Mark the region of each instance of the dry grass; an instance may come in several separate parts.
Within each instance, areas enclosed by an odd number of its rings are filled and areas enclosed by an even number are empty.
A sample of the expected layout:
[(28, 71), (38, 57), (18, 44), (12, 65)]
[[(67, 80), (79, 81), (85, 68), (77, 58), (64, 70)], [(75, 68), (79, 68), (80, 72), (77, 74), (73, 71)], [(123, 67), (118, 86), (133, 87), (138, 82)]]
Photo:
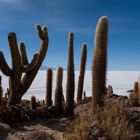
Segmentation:
[[(88, 111), (82, 111), (79, 113), (79, 117), (78, 117), (71, 122), (69, 127), (66, 133), (65, 134), (65, 139), (68, 140), (84, 140), (88, 139), (88, 133), (89, 127), (93, 122), (98, 121), (100, 125), (99, 128), (100, 128), (106, 131), (106, 132), (112, 140), (131, 140), (131, 137), (133, 133), (133, 129), (132, 125), (129, 124), (125, 117), (123, 107), (117, 104), (113, 104), (112, 106), (103, 108), (103, 109), (100, 108), (96, 109), (96, 113), (93, 114), (92, 109), (91, 111), (90, 107)], [(83, 106), (82, 107), (83, 109)]]

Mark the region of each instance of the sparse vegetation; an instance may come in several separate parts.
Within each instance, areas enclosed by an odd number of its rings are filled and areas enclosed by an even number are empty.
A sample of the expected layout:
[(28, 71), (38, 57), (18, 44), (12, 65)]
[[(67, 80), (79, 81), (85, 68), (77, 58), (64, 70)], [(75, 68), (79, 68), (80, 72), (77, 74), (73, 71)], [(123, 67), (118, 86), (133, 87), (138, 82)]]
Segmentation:
[[(88, 109), (88, 108), (91, 108), (91, 102), (89, 107), (89, 103), (88, 105), (81, 106), (81, 111), (79, 112), (79, 116), (71, 122), (64, 136), (65, 136), (66, 140), (88, 140), (89, 138), (89, 134), (90, 126), (96, 122), (98, 124), (97, 127), (98, 128), (103, 131), (105, 131), (105, 136), (106, 136), (112, 140), (126, 140), (124, 139), (131, 140), (132, 138), (133, 131), (133, 127), (126, 119), (124, 113), (124, 109), (121, 105), (117, 104), (112, 104), (112, 106), (108, 107), (100, 108), (96, 109), (96, 113), (93, 113), (91, 109)], [(82, 107), (83, 108), (87, 108), (87, 109), (87, 111), (83, 111)]]

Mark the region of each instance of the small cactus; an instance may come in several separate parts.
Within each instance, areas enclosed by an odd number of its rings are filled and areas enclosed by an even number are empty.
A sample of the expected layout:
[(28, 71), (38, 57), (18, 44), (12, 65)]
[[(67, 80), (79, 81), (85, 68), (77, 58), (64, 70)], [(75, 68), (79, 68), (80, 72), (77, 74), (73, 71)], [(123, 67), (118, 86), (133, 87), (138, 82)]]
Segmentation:
[(50, 107), (52, 104), (52, 77), (53, 73), (51, 68), (50, 67), (47, 71), (47, 75), (46, 88), (46, 96), (45, 100), (46, 98), (46, 103), (47, 107)]
[(32, 109), (36, 110), (37, 109), (36, 98), (35, 96), (31, 96), (30, 107), (30, 109)]
[(93, 110), (97, 108), (97, 106), (100, 107), (102, 107), (104, 103), (104, 98), (106, 91), (106, 79), (107, 61), (107, 48), (108, 30), (108, 21), (106, 17), (104, 16), (99, 19), (96, 29), (95, 40), (95, 46), (94, 57), (92, 71), (92, 96), (93, 106)]
[(133, 91), (129, 96), (129, 98), (131, 106), (136, 107), (140, 105), (140, 95), (139, 86), (139, 82), (135, 81), (134, 83), (134, 87)]
[(78, 88), (77, 95), (78, 93), (77, 98), (77, 102), (81, 101), (82, 99), (83, 88), (84, 82), (85, 69), (86, 65), (87, 52), (87, 48), (85, 42), (82, 47), (81, 63), (80, 66), (80, 73), (79, 77), (78, 81), (79, 79), (78, 84)]
[(63, 78), (63, 68), (62, 67), (58, 67), (57, 72), (56, 84), (55, 95), (55, 100), (54, 105), (60, 113), (61, 112), (63, 111), (63, 90), (62, 86)]
[(74, 36), (72, 32), (70, 33), (69, 34), (68, 49), (68, 58), (67, 73), (67, 80), (66, 95), (66, 106), (65, 108), (67, 113), (71, 114), (72, 116), (74, 113), (74, 97), (75, 83), (74, 78), (75, 80), (74, 71), (74, 55), (73, 40)]
[(3, 91), (2, 87), (2, 83), (1, 80), (2, 82), (2, 77), (0, 75), (0, 108), (2, 104)]

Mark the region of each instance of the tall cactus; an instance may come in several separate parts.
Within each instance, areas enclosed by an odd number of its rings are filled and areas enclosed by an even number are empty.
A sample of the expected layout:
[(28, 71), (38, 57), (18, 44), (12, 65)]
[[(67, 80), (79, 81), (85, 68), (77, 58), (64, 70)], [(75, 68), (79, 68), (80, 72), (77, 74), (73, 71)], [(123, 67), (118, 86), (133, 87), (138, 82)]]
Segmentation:
[(2, 82), (2, 77), (0, 75), (0, 108), (2, 104), (3, 91), (2, 87), (2, 83), (1, 80)]
[(55, 100), (54, 105), (60, 113), (61, 112), (63, 111), (63, 90), (62, 86), (63, 78), (63, 68), (62, 67), (58, 67), (57, 72), (56, 83), (55, 96)]
[(52, 77), (53, 73), (52, 75), (52, 70), (50, 67), (47, 71), (47, 75), (46, 88), (46, 103), (47, 107), (50, 107), (52, 104)]
[[(18, 104), (19, 104), (22, 97), (28, 89), (29, 88), (37, 73), (45, 57), (48, 47), (48, 34), (47, 27), (40, 28), (42, 27), (39, 25), (36, 26), (38, 33), (39, 37), (41, 40), (41, 47), (39, 51), (39, 53), (35, 54), (31, 62), (29, 64), (27, 57), (24, 43), (22, 41), (19, 45), (19, 48), (17, 42), (16, 33), (12, 33), (14, 32), (8, 34), (8, 38), (9, 46), (11, 54), (12, 62), (12, 69), (9, 67), (2, 52), (0, 52), (0, 68), (3, 73), (7, 76), (10, 77), (9, 87), (10, 93), (7, 106)], [(26, 73), (23, 75), (21, 74)]]
[(98, 105), (99, 107), (103, 106), (104, 102), (104, 98), (106, 85), (106, 78), (107, 60), (107, 48), (108, 30), (108, 21), (106, 17), (104, 16), (99, 19), (96, 29), (95, 40), (95, 47), (94, 56), (92, 72), (92, 89), (93, 105), (93, 109), (97, 107)]
[(74, 77), (75, 79), (74, 72), (74, 56), (73, 39), (74, 37), (73, 33), (69, 33), (69, 37), (68, 46), (69, 44), (68, 49), (68, 58), (67, 73), (67, 80), (66, 95), (66, 108), (65, 108), (67, 113), (71, 114), (72, 116), (74, 112), (74, 96), (75, 84)]
[(80, 73), (79, 77), (78, 81), (79, 79), (78, 84), (78, 88), (77, 95), (78, 93), (77, 98), (77, 102), (81, 101), (82, 99), (83, 88), (84, 80), (85, 70), (86, 64), (87, 52), (87, 48), (85, 42), (82, 47), (81, 61), (80, 68)]

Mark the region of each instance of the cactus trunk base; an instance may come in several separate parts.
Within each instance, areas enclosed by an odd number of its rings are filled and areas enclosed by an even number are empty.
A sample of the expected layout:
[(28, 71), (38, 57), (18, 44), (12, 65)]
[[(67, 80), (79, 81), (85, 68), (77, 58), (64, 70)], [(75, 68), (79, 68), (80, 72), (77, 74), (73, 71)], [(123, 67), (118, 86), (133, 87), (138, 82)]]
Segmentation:
[(17, 94), (13, 93), (9, 95), (7, 106), (8, 107), (12, 105), (20, 104), (21, 100), (22, 97), (18, 94), (20, 93), (15, 93)]

